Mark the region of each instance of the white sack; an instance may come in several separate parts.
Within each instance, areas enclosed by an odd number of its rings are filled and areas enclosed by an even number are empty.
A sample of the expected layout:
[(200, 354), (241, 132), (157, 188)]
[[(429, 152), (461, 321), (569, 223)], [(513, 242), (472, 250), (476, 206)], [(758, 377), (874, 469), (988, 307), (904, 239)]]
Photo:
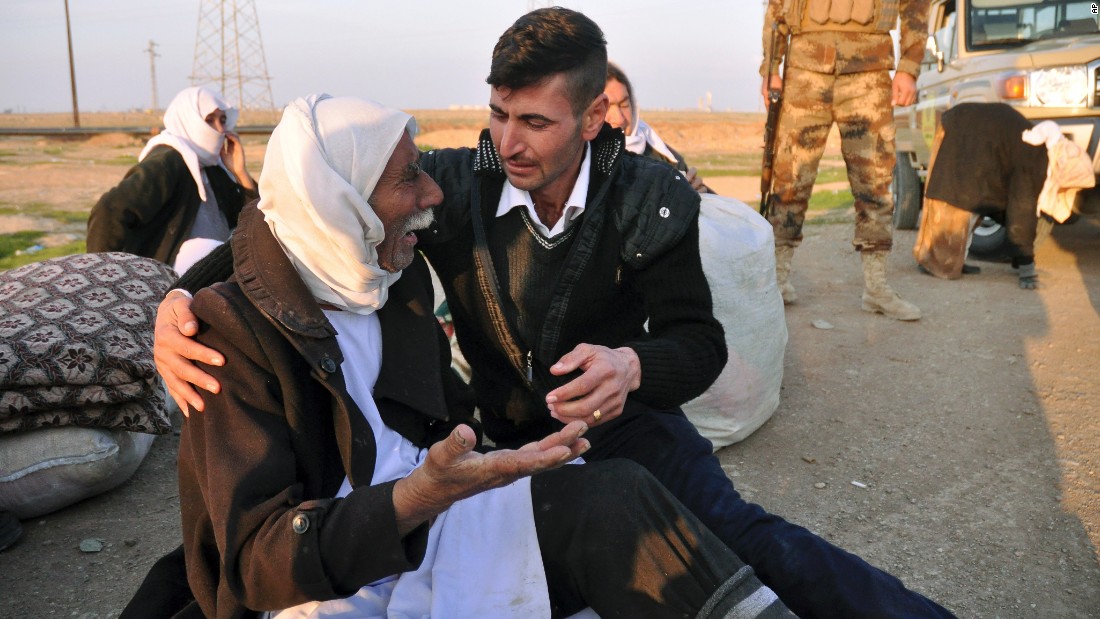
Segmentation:
[(0, 434), (0, 510), (13, 512), (21, 520), (46, 514), (117, 487), (132, 476), (148, 452), (156, 435), (113, 429), (60, 426), (21, 432)]
[(771, 417), (778, 405), (783, 372), (784, 353), (788, 337), (783, 304), (776, 282), (773, 233), (771, 225), (753, 209), (737, 200), (712, 194), (702, 194), (699, 228), (702, 265), (712, 292), (715, 315), (724, 328), (729, 360), (715, 383), (702, 395), (684, 405), (683, 410), (702, 435), (711, 441), (715, 450), (744, 439)]

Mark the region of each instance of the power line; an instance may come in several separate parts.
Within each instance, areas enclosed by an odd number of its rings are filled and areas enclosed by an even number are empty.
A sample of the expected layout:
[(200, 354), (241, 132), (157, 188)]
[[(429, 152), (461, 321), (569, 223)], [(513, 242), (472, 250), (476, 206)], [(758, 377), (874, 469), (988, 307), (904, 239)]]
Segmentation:
[(152, 40), (149, 41), (149, 46), (145, 51), (149, 53), (150, 59), (151, 77), (152, 105), (151, 110), (156, 111), (160, 109), (159, 105), (155, 65), (155, 58), (161, 55), (156, 53), (155, 48), (158, 45)]
[(66, 31), (67, 35), (71, 86), (74, 126), (80, 128), (76, 83), (75, 76), (75, 70), (69, 8), (68, 0), (64, 1), (66, 24)]

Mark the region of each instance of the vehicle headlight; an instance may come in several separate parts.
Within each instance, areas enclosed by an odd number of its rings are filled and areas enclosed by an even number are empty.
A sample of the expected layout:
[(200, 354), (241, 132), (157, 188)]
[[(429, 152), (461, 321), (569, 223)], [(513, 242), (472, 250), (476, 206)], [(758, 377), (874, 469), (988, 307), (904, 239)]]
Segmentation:
[(1087, 105), (1089, 92), (1088, 71), (1084, 65), (1079, 65), (1036, 70), (1030, 73), (1030, 97), (1029, 105), (1051, 107), (1082, 107)]

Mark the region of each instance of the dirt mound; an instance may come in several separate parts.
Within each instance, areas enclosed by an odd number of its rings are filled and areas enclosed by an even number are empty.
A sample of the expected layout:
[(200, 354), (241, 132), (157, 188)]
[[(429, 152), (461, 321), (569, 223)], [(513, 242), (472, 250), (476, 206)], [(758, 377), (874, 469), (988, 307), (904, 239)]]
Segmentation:
[(694, 122), (690, 123), (664, 122), (658, 120), (648, 121), (664, 141), (679, 151), (684, 151), (709, 154), (714, 153), (727, 153), (744, 152), (761, 148), (763, 141), (763, 123), (755, 124), (710, 123)]
[(140, 139), (124, 133), (108, 133), (104, 134), (96, 135), (88, 139), (88, 145), (93, 147), (114, 148), (123, 148), (136, 147), (141, 145), (145, 142)]
[(477, 145), (480, 129), (443, 129), (422, 133), (417, 136), (417, 143), (422, 148), (448, 148), (471, 147)]
[[(680, 152), (705, 154), (714, 153), (748, 152), (760, 149), (763, 139), (763, 115), (717, 113), (713, 114), (657, 112), (643, 116), (665, 141)], [(470, 114), (455, 118), (437, 118), (441, 113), (417, 112), (418, 122), (423, 130), (417, 138), (418, 145), (439, 148), (474, 146), (484, 124), (484, 118)], [(446, 122), (455, 123), (445, 127)]]

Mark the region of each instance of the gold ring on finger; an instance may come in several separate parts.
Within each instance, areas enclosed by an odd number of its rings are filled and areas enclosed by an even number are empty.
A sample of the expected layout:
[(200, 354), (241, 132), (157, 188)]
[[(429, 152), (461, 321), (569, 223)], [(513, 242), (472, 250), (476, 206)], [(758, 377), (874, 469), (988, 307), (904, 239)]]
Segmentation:
[(602, 415), (601, 411), (597, 408), (592, 414), (594, 421), (599, 421)]

